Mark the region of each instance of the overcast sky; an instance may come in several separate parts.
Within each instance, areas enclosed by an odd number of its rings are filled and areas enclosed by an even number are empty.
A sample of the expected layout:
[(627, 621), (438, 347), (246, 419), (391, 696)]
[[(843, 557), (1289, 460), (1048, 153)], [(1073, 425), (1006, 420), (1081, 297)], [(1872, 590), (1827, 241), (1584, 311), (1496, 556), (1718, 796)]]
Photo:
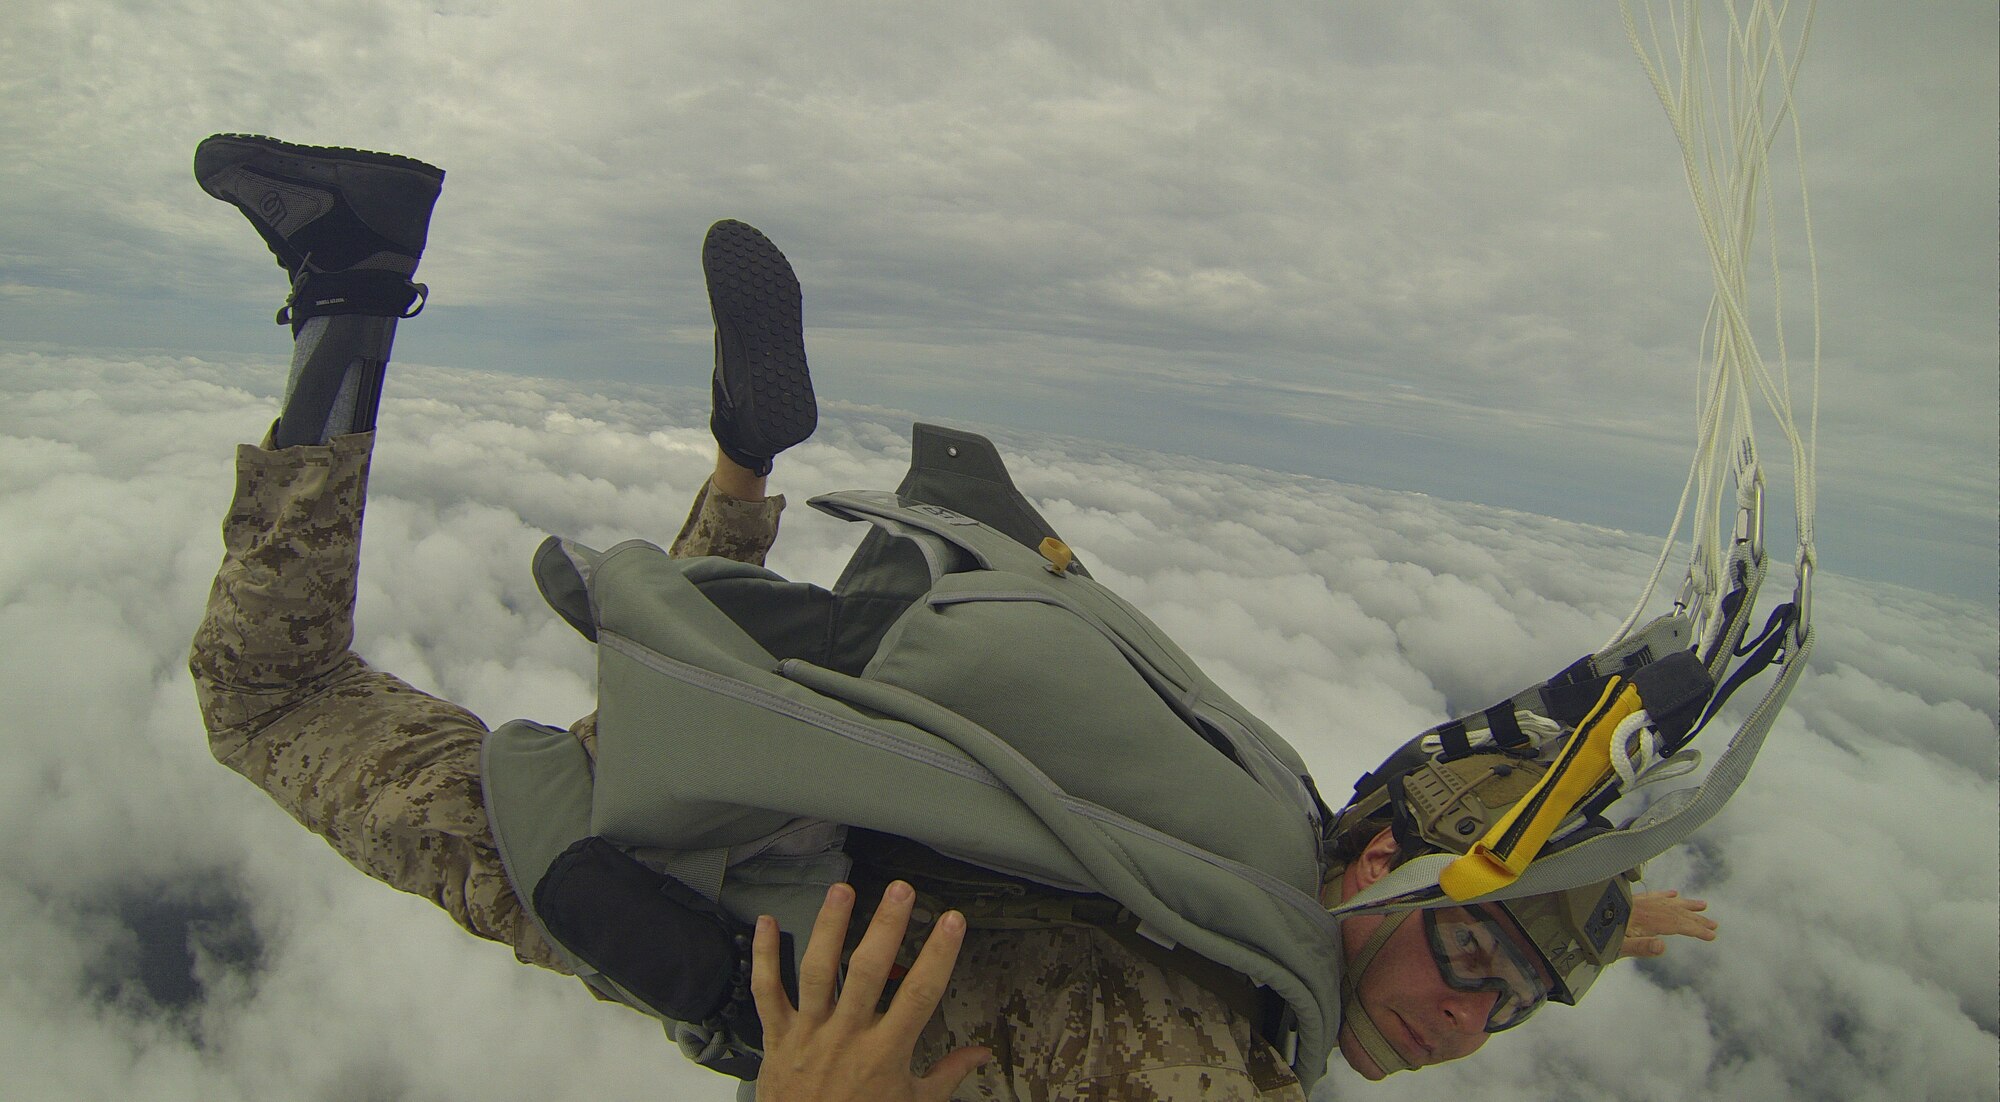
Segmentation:
[[(49, 345), (241, 352), (272, 349), (282, 282), (237, 217), (193, 187), (187, 165), (199, 137), (227, 129), (419, 154), (451, 172), (422, 272), (436, 294), (401, 352), (423, 362), (565, 377), (703, 381), (710, 348), (696, 249), (710, 221), (741, 217), (773, 234), (804, 277), (813, 364), (831, 394), (933, 417), (969, 417), (1511, 507), (1644, 532), (1664, 532), (1690, 449), (1692, 368), (1710, 280), (1668, 128), (1609, 0), (1541, 4), (577, 3), (190, 0), (137, 4), (18, 5), (0, 35), (0, 339)], [(1822, 552), (1829, 568), (1972, 597), (1995, 593), (1996, 427), (1996, 22), (1990, 2), (1838, 4), (1822, 12), (1799, 87), (1826, 308)], [(1782, 240), (1801, 257), (1797, 212), (1779, 207)], [(1803, 302), (1803, 272), (1791, 271), (1787, 301)], [(1794, 316), (1793, 350), (1809, 345), (1809, 327)]]
[[(705, 466), (710, 333), (697, 256), (708, 223), (737, 216), (768, 230), (799, 268), (826, 425), (780, 472), (788, 494), (895, 483), (912, 414), (994, 431), (1022, 483), (1090, 563), (1305, 752), (1330, 799), (1408, 733), (1541, 677), (1601, 641), (1628, 609), (1670, 516), (1690, 446), (1690, 382), (1709, 278), (1667, 127), (1608, 0), (1494, 8), (1434, 3), (1220, 5), (573, 3), (93, 2), (21, 6), (0, 23), (0, 593), (0, 1079), (10, 1097), (194, 1099), (726, 1099), (718, 1080), (685, 1065), (644, 1021), (457, 932), (430, 906), (370, 883), (205, 754), (183, 655), (219, 552), (230, 448), (268, 424), (283, 372), (282, 277), (241, 217), (196, 189), (187, 165), (202, 135), (240, 130), (422, 155), (450, 171), (423, 268), (434, 305), (401, 331), (369, 524), (360, 633), (368, 657), (487, 716), (567, 721), (590, 706), (589, 651), (539, 604), (525, 562), (540, 535), (670, 538)], [(1554, 1010), (1461, 1066), (1338, 1088), (1344, 1098), (1994, 1098), (2000, 1014), (2000, 776), (1995, 208), (2000, 40), (1990, 3), (1828, 5), (1799, 84), (1826, 313), (1818, 654), (1745, 791), (1693, 847), (1653, 863), (1654, 886), (1692, 886), (1714, 901), (1725, 939), (1608, 975), (1583, 1013)], [(830, 583), (854, 536), (800, 507), (773, 564), (790, 575)], [(1790, 555), (1783, 493), (1771, 535)]]
[[(233, 446), (268, 424), (282, 372), (276, 359), (0, 355), (0, 671), (0, 1073), (10, 1100), (596, 1102), (729, 1099), (728, 1084), (684, 1062), (646, 1020), (458, 931), (433, 905), (369, 881), (208, 755), (185, 666), (186, 646), (217, 561)], [(1650, 886), (1688, 888), (1711, 900), (1723, 939), (1608, 973), (1579, 1012), (1555, 1007), (1466, 1062), (1369, 1086), (1342, 1071), (1331, 1084), (1343, 1099), (1884, 1101), (1993, 1098), (1996, 1082), (2000, 796), (1995, 757), (1996, 621), (1991, 607), (1828, 573), (1819, 596), (1820, 647), (1746, 787), (1694, 843), (1649, 865)], [(1527, 514), (1036, 433), (995, 433), (1023, 486), (1101, 578), (1150, 611), (1228, 690), (1296, 742), (1330, 799), (1414, 731), (1546, 676), (1611, 632), (1652, 558), (1647, 539)], [(591, 706), (590, 649), (535, 596), (526, 562), (545, 532), (569, 533), (600, 547), (629, 536), (669, 539), (711, 458), (702, 407), (685, 391), (532, 379), (402, 364), (385, 408), (364, 549), (357, 646), (368, 658), (495, 721), (520, 715), (564, 724)], [(793, 577), (831, 583), (859, 533), (802, 505), (811, 492), (893, 484), (907, 461), (907, 424), (893, 414), (840, 404), (777, 474), (793, 503), (772, 566)]]

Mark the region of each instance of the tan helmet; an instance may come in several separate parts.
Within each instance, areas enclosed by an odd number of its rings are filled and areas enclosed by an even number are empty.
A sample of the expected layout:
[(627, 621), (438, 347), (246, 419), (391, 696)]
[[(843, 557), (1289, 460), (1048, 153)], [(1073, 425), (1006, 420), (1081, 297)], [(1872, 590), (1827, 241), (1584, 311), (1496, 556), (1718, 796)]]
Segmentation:
[[(1434, 759), (1385, 785), (1398, 842), (1406, 854), (1434, 851), (1464, 853), (1539, 780), (1546, 768), (1542, 763), (1503, 752), (1481, 752), (1447, 761)], [(1627, 875), (1551, 893), (1510, 899), (1499, 903), (1541, 955), (1557, 983), (1550, 998), (1573, 1006), (1605, 966), (1618, 958), (1633, 898)], [(1573, 843), (1582, 839), (1578, 832), (1561, 840)], [(1562, 848), (1558, 841), (1546, 853)]]

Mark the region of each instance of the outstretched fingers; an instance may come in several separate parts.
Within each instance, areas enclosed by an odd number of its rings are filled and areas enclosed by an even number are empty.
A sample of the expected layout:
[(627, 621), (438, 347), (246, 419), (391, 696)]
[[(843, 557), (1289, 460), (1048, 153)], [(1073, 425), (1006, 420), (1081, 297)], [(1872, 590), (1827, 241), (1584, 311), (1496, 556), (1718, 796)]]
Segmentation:
[(875, 1013), (897, 957), (915, 897), (909, 885), (898, 881), (889, 888), (858, 948), (850, 955), (844, 985), (840, 977), (840, 960), (855, 895), (845, 883), (832, 887), (815, 923), (799, 972), (799, 1005), (794, 1008), (779, 978), (780, 937), (774, 919), (760, 918), (754, 934), (751, 989), (765, 1029), (765, 1052), (757, 1086), (759, 1102), (945, 1102), (964, 1078), (993, 1057), (985, 1048), (964, 1048), (949, 1054), (919, 1080), (910, 1069), (917, 1040), (944, 995), (965, 934), (964, 916), (950, 911), (938, 921), (885, 1015)]
[(884, 1025), (894, 1032), (914, 1036), (921, 1031), (936, 1010), (946, 991), (962, 945), (966, 926), (964, 917), (958, 912), (950, 911), (941, 916), (934, 926), (917, 958), (902, 981), (895, 998), (883, 1017)]
[(874, 1012), (893, 970), (914, 904), (914, 891), (908, 883), (896, 881), (888, 886), (861, 941), (849, 958), (846, 980), (835, 1012), (857, 1026), (874, 1020)]
[[(912, 1045), (933, 1015), (945, 994), (962, 945), (966, 927), (965, 918), (957, 911), (949, 911), (938, 919), (880, 1024), (892, 1034), (911, 1038)], [(992, 1050), (970, 1045), (953, 1051), (934, 1064), (918, 1082), (917, 1097), (935, 1102), (945, 1102), (971, 1073), (994, 1060)]]
[(1666, 936), (1683, 936), (1708, 941), (1716, 940), (1718, 924), (1701, 912), (1707, 909), (1706, 901), (1681, 897), (1676, 890), (1636, 893), (1620, 956), (1655, 957), (1665, 953), (1668, 945)]
[(782, 981), (782, 972), (779, 957), (781, 943), (778, 923), (770, 916), (760, 916), (754, 930), (752, 946), (752, 971), (750, 988), (767, 1044), (779, 1043), (790, 1031), (796, 1012)]
[(816, 920), (798, 970), (799, 997), (798, 1012), (816, 1022), (825, 1020), (834, 1012), (840, 977), (841, 955), (855, 898), (854, 888), (844, 882), (832, 885)]

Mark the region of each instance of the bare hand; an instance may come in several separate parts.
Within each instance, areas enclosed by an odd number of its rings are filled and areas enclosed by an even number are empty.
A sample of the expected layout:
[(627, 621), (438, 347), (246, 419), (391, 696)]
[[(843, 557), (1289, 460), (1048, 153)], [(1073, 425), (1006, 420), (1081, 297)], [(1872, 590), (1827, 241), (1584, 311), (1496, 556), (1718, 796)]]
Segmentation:
[(799, 969), (799, 1005), (794, 1007), (780, 980), (778, 928), (773, 918), (759, 918), (753, 944), (752, 992), (764, 1030), (765, 1053), (757, 1085), (758, 1102), (944, 1102), (967, 1075), (992, 1059), (989, 1049), (964, 1047), (946, 1056), (921, 1079), (911, 1072), (915, 1043), (944, 994), (963, 939), (965, 922), (955, 910), (939, 919), (884, 1015), (875, 1012), (899, 950), (915, 898), (908, 884), (898, 881), (889, 887), (863, 939), (850, 958), (846, 980), (836, 995), (840, 958), (855, 897), (852, 886), (837, 883), (829, 891), (810, 936)]
[(1707, 903), (1702, 900), (1681, 898), (1676, 890), (1635, 893), (1620, 957), (1658, 957), (1667, 951), (1666, 935), (1689, 936), (1712, 942), (1717, 936), (1717, 923), (1699, 912), (1706, 911)]

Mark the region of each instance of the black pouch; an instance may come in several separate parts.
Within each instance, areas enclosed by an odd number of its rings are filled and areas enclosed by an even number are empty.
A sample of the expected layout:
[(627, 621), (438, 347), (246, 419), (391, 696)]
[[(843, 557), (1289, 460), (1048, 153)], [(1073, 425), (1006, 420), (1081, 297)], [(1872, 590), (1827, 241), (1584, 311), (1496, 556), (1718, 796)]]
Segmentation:
[[(721, 908), (674, 878), (657, 873), (599, 836), (578, 840), (553, 862), (533, 892), (533, 906), (551, 935), (572, 954), (669, 1019), (686, 1023), (723, 1025), (753, 1047), (761, 1046), (761, 1029), (749, 992), (752, 927), (727, 915)], [(789, 934), (780, 952), (786, 989), (797, 992)]]
[(1630, 678), (1649, 716), (1664, 737), (1668, 751), (1684, 746), (1717, 688), (1698, 656), (1689, 651), (1678, 651), (1631, 673)]

